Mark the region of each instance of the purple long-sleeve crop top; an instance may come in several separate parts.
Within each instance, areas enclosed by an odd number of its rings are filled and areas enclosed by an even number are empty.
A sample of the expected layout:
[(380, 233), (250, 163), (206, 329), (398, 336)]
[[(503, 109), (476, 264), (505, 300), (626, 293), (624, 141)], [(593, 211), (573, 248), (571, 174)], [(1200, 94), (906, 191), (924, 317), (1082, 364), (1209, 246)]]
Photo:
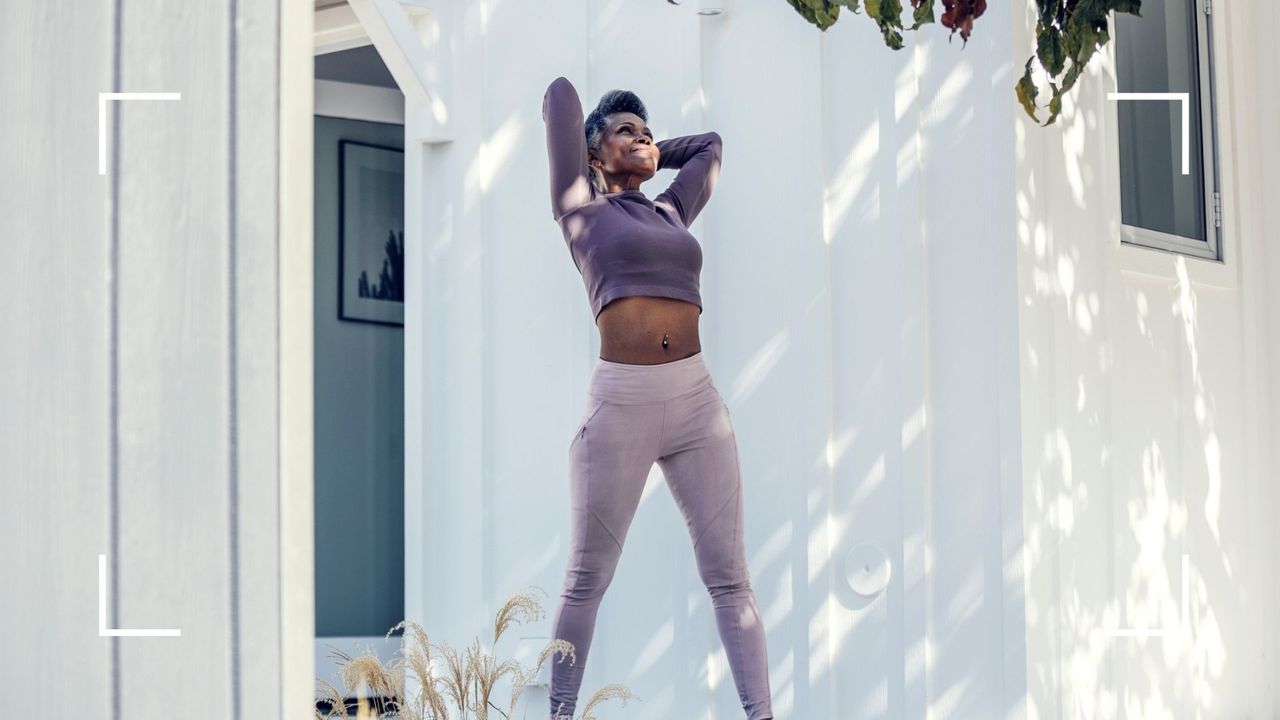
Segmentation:
[(687, 229), (708, 201), (717, 181), (721, 158), (721, 138), (715, 131), (666, 139), (654, 143), (660, 154), (657, 168), (679, 168), (677, 175), (668, 188), (651, 200), (638, 188), (600, 194), (589, 179), (583, 109), (574, 86), (564, 77), (555, 78), (545, 92), (543, 106), (550, 171), (551, 208), (585, 285), (594, 318), (614, 299), (638, 295), (674, 298), (690, 302), (702, 309), (699, 288), (702, 253), (699, 242)]

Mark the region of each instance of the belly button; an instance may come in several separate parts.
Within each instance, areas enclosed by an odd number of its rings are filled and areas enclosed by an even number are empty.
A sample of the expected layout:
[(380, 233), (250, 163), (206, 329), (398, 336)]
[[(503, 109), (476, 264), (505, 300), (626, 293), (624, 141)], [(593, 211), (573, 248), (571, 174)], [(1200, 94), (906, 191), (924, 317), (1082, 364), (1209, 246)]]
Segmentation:
[(662, 342), (664, 349), (668, 347), (668, 334), (664, 334), (664, 336)]

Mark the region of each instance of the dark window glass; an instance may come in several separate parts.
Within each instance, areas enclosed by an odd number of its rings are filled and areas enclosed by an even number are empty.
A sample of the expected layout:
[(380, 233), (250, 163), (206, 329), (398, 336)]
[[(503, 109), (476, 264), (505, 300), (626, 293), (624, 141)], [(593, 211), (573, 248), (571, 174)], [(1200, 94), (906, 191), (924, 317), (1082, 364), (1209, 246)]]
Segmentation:
[(1182, 175), (1181, 104), (1178, 100), (1118, 100), (1121, 219), (1124, 224), (1202, 241), (1206, 240), (1206, 203), (1201, 120), (1201, 96), (1197, 26), (1201, 19), (1194, 0), (1168, 0), (1142, 3), (1140, 18), (1126, 13), (1114, 14), (1118, 92), (1189, 92), (1189, 175)]

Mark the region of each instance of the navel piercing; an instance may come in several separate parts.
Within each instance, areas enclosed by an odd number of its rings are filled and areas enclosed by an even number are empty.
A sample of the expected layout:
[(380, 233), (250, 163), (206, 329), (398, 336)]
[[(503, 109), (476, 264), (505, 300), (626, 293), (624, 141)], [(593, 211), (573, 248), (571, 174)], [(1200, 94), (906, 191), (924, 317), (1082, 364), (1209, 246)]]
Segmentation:
[(664, 334), (664, 336), (662, 342), (663, 347), (666, 348), (668, 347), (668, 334)]

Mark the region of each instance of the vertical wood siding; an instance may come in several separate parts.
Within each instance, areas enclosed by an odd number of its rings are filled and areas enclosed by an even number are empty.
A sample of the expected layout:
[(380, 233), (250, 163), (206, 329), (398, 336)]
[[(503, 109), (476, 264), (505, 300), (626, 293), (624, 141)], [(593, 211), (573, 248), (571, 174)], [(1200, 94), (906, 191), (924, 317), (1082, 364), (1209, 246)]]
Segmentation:
[[(0, 524), (6, 582), (0, 615), (8, 649), (0, 663), (18, 714), (57, 717), (278, 717), (282, 714), (278, 262), (279, 9), (273, 4), (226, 0), (204, 4), (119, 0), (113, 3), (7, 2), (0, 14), (5, 70), (0, 73), (4, 263), (3, 421), (0, 460), (6, 514)], [(97, 93), (107, 91), (177, 91), (181, 100), (109, 103), (108, 174), (97, 175)], [(108, 554), (109, 628), (181, 628), (181, 638), (97, 636), (97, 554)]]

